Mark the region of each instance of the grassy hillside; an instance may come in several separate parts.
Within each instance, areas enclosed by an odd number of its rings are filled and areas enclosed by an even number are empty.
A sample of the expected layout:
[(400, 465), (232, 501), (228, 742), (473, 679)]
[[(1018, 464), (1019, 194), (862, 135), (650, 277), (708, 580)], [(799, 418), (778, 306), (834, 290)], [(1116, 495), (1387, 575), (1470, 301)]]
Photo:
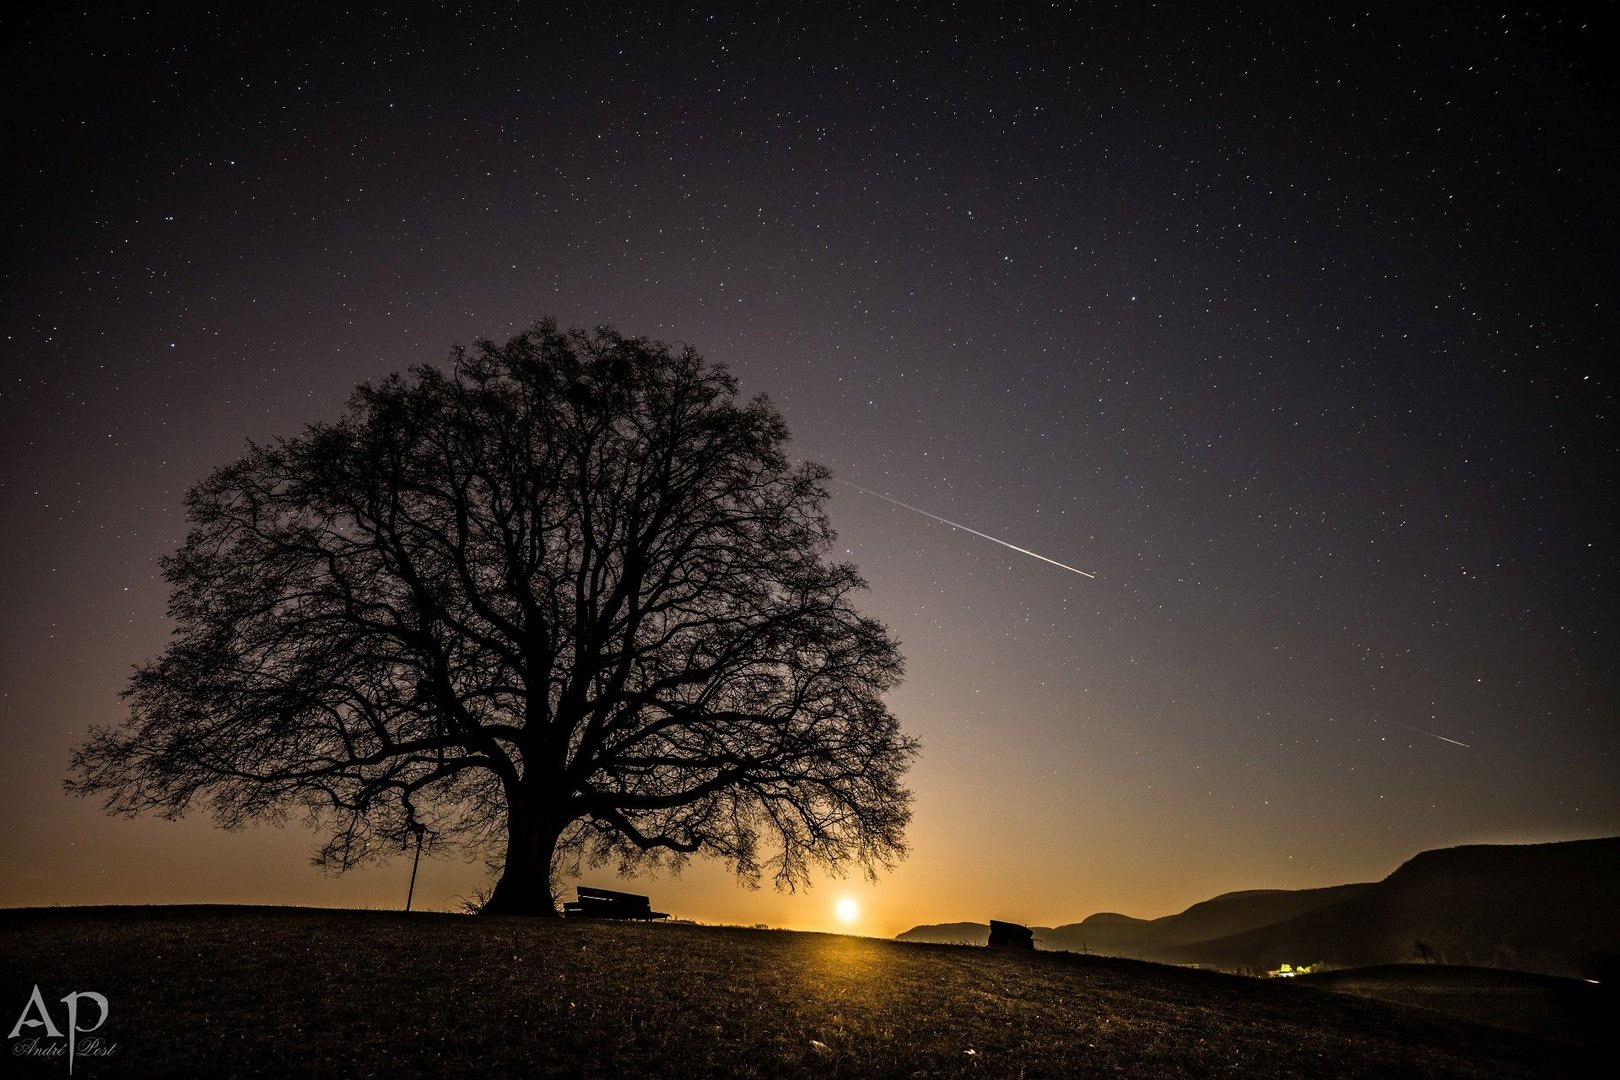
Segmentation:
[[(1582, 1061), (1575, 1047), (1387, 1004), (1293, 985), (1095, 957), (913, 944), (812, 934), (671, 925), (623, 925), (440, 915), (225, 908), (18, 910), (0, 913), (0, 1002), (19, 1010), (36, 983), (49, 1004), (76, 988), (105, 994), (113, 1011), (99, 1034), (117, 1047), (108, 1057), (78, 1059), (75, 1077), (150, 1075), (396, 1077), (465, 1075), (618, 1076), (1210, 1076), (1549, 1077), (1581, 1074)], [(11, 1057), (12, 1074), (65, 1076), (63, 1061)]]
[(1566, 1041), (1581, 1038), (1587, 1030), (1615, 1023), (1616, 991), (1580, 980), (1485, 968), (1424, 964), (1379, 966), (1308, 974), (1295, 980), (1301, 985), (1363, 996), (1414, 1007), (1429, 1009), (1503, 1028)]

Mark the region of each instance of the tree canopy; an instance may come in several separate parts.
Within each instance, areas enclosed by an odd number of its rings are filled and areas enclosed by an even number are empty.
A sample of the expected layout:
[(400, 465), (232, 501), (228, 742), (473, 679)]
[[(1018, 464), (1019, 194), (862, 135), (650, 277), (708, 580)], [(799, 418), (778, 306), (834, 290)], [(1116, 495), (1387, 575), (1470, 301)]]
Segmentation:
[(557, 876), (611, 863), (626, 871), (701, 854), (722, 858), (743, 880), (798, 887), (815, 867), (877, 871), (902, 857), (911, 801), (902, 779), (917, 751), (883, 701), (902, 673), (897, 642), (852, 602), (864, 584), (852, 565), (831, 560), (825, 468), (788, 459), (785, 421), (765, 397), (740, 402), (734, 378), (693, 351), (603, 330), (563, 332), (549, 319), (505, 342), (455, 350), (448, 371), (427, 365), (357, 389), (341, 419), (250, 449), (188, 492), (189, 537), (164, 563), (175, 635), (160, 658), (137, 668), (125, 693), (130, 713), (121, 728), (96, 728), (74, 754), (69, 791), (103, 797), (112, 812), (177, 816), (202, 803), (224, 827), (301, 815), (324, 835), (316, 860), (336, 870), (396, 853), (413, 834), (486, 852), (502, 868), (487, 907), (495, 911), (553, 913)]

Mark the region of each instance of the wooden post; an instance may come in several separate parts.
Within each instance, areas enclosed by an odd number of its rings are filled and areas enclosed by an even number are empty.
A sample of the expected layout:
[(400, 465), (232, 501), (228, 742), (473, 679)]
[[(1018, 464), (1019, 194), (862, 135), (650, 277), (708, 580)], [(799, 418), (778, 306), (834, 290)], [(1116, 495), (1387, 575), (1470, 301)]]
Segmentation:
[(416, 849), (405, 909), (406, 913), (410, 911), (414, 894), (414, 889), (424, 837), (425, 829), (419, 825), (415, 828), (416, 836)]

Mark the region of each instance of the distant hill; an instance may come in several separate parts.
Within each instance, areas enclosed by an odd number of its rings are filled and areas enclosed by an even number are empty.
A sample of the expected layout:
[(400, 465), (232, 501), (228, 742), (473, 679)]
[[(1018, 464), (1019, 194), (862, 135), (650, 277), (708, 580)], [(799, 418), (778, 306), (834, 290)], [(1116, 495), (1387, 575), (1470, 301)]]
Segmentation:
[(1343, 900), (1268, 926), (1174, 948), (1165, 957), (1173, 961), (1237, 969), (1320, 962), (1353, 967), (1404, 963), (1427, 958), (1449, 963), (1581, 977), (1620, 948), (1620, 837), (1537, 845), (1481, 845), (1426, 851), (1405, 863), (1383, 881)]
[[(1229, 893), (1201, 902), (1180, 913), (1153, 920), (1140, 919), (1117, 913), (1097, 913), (1080, 922), (1054, 927), (1032, 927), (1038, 948), (1171, 962), (1170, 951), (1177, 946), (1229, 935), (1279, 922), (1309, 910), (1346, 898), (1371, 885), (1347, 885), (1305, 890), (1258, 890)], [(955, 922), (916, 926), (896, 936), (898, 940), (943, 944), (984, 944), (988, 936), (988, 923)]]
[(897, 935), (896, 940), (911, 942), (937, 944), (963, 944), (984, 945), (988, 938), (988, 923), (955, 922), (950, 923), (918, 925)]
[[(1416, 855), (1382, 881), (1303, 890), (1258, 890), (1223, 894), (1161, 919), (1145, 920), (1102, 912), (1075, 924), (1036, 929), (1037, 947), (1238, 970), (1271, 970), (1285, 963), (1358, 967), (1428, 960), (1567, 976), (1584, 976), (1620, 950), (1620, 837), (1537, 845), (1479, 845), (1429, 851)], [(985, 924), (954, 923), (908, 930), (901, 940), (982, 943), (988, 935)]]
[(1229, 893), (1195, 904), (1183, 912), (1153, 920), (1139, 920), (1111, 913), (1094, 915), (1081, 922), (1056, 927), (1046, 936), (1045, 947), (1158, 960), (1167, 959), (1172, 948), (1268, 926), (1347, 899), (1372, 886), (1366, 883), (1302, 890), (1259, 890)]

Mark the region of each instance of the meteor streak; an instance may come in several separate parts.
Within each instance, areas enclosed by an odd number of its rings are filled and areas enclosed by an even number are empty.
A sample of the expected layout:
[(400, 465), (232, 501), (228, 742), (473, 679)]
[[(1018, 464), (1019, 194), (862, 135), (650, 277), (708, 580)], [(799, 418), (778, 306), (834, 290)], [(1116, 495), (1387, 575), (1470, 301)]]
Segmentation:
[(1384, 720), (1383, 722), (1431, 737), (1444, 742), (1466, 748), (1471, 748), (1470, 744), (1463, 742), (1416, 727), (1391, 720)]
[(832, 481), (944, 524), (998, 544), (1002, 546), (1090, 579), (1095, 579), (1096, 574), (1081, 570), (961, 524), (847, 481), (832, 477)]

